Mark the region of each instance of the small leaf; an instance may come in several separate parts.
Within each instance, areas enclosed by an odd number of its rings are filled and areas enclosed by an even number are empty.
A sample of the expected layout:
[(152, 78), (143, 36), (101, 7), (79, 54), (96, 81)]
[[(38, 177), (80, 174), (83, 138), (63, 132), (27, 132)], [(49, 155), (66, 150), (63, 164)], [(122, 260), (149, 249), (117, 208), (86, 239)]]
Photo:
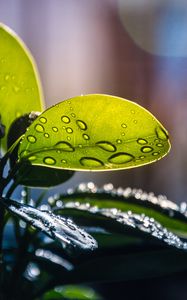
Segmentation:
[(28, 129), (22, 142), (19, 149), (19, 160), (30, 160), (33, 165), (41, 165), (54, 168), (58, 168), (78, 170), (93, 170), (98, 171), (131, 168), (147, 164), (155, 161), (166, 155), (170, 148), (170, 144), (168, 138), (168, 133), (153, 115), (139, 105), (124, 99), (112, 96), (104, 95), (88, 95), (81, 96), (64, 101), (50, 108), (41, 114), (32, 124)]
[(97, 248), (97, 244), (95, 240), (88, 234), (83, 230), (77, 227), (70, 219), (57, 216), (52, 213), (48, 211), (44, 211), (40, 210), (28, 205), (25, 205), (15, 201), (3, 198), (1, 200), (6, 209), (30, 224), (34, 227), (42, 231), (46, 234), (53, 239), (59, 240), (64, 246), (69, 246), (80, 247), (80, 248), (93, 250), (93, 249)]
[[(35, 64), (31, 55), (25, 45), (15, 33), (5, 25), (0, 24), (0, 67), (1, 71), (0, 76), (0, 108), (2, 123), (6, 128), (6, 132), (8, 132), (9, 127), (13, 120), (20, 116), (33, 110), (41, 111), (43, 107), (41, 93), (40, 82)], [(6, 149), (6, 141), (4, 138), (3, 144)]]

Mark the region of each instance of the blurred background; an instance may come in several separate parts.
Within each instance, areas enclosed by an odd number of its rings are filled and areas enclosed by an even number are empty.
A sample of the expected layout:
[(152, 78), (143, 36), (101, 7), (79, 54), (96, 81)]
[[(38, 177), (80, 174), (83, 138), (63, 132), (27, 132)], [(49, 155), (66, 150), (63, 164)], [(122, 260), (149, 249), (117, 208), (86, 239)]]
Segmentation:
[(111, 182), (115, 186), (142, 188), (147, 191), (152, 191), (156, 194), (165, 194), (172, 200), (178, 202), (185, 201), (187, 192), (187, 54), (187, 0), (50, 0), (0, 0), (0, 20), (18, 33), (32, 52), (39, 69), (47, 107), (62, 100), (81, 94), (94, 93), (102, 93), (111, 94), (133, 100), (151, 111), (164, 125), (169, 131), (172, 145), (172, 149), (169, 155), (157, 163), (140, 168), (124, 171), (101, 173), (87, 173), (79, 172), (60, 189), (64, 190), (83, 181), (93, 181), (100, 186), (106, 182)]

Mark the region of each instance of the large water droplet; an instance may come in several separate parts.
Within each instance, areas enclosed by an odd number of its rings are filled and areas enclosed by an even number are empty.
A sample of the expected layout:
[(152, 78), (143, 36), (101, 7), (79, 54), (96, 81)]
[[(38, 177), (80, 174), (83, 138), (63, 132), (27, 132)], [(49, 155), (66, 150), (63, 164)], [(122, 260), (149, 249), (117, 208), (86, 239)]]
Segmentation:
[(91, 157), (82, 157), (80, 160), (81, 165), (85, 166), (86, 167), (92, 168), (93, 166), (93, 168), (96, 167), (100, 167), (104, 165), (103, 162), (98, 159)]
[(87, 128), (87, 127), (86, 123), (81, 120), (77, 120), (76, 122), (78, 126), (81, 130), (86, 130)]
[(82, 135), (85, 140), (89, 140), (91, 138), (86, 134), (84, 134)]
[(43, 160), (44, 163), (48, 165), (52, 165), (56, 164), (56, 160), (54, 158), (50, 157), (45, 157)]
[(56, 127), (52, 127), (52, 129), (54, 132), (58, 132), (58, 128)]
[(66, 132), (70, 134), (73, 133), (73, 129), (71, 127), (67, 127), (66, 130)]
[(74, 147), (69, 143), (65, 141), (62, 141), (58, 142), (55, 146), (55, 148), (57, 148), (61, 150), (69, 152), (73, 152), (74, 151)]
[(27, 138), (27, 140), (31, 143), (35, 143), (37, 139), (36, 138), (36, 137), (32, 135), (28, 135)]
[(42, 125), (38, 124), (35, 125), (35, 130), (40, 133), (44, 132), (44, 127)]
[(111, 143), (106, 141), (99, 141), (101, 142), (97, 142), (96, 145), (100, 147), (100, 148), (109, 152), (115, 152), (116, 151), (116, 147)]
[(109, 158), (109, 162), (115, 164), (124, 164), (129, 162), (133, 160), (134, 158), (134, 156), (128, 153), (123, 152), (119, 152), (119, 153), (113, 155)]
[(63, 122), (67, 124), (70, 123), (70, 118), (67, 116), (62, 116), (61, 119)]
[(144, 146), (146, 147), (142, 147), (141, 150), (143, 153), (148, 153), (153, 151), (153, 148), (149, 146)]
[(165, 141), (168, 140), (168, 135), (166, 131), (162, 128), (160, 126), (156, 128), (156, 134), (158, 138)]
[(140, 137), (137, 141), (138, 144), (143, 145), (148, 143), (147, 140), (141, 138)]
[(40, 122), (45, 124), (47, 121), (48, 120), (44, 117), (41, 117), (39, 118)]

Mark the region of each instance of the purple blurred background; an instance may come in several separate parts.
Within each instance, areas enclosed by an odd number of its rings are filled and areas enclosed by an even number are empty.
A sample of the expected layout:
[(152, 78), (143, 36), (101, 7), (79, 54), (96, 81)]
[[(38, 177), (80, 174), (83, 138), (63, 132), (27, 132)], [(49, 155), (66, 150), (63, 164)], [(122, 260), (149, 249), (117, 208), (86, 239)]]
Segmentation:
[(63, 190), (82, 181), (93, 181), (100, 186), (105, 182), (111, 182), (116, 186), (141, 188), (147, 191), (152, 191), (156, 194), (165, 194), (172, 200), (179, 202), (186, 200), (187, 188), (187, 54), (187, 2), (183, 0), (96, 0), (5, 0), (0, 0), (0, 21), (9, 26), (20, 35), (31, 51), (37, 63), (41, 77), (47, 106), (73, 96), (90, 93), (103, 93), (117, 95), (135, 101), (148, 109), (163, 123), (170, 133), (172, 146), (170, 154), (162, 160), (154, 164), (126, 171), (99, 173), (89, 173), (77, 172), (73, 178), (63, 186)]

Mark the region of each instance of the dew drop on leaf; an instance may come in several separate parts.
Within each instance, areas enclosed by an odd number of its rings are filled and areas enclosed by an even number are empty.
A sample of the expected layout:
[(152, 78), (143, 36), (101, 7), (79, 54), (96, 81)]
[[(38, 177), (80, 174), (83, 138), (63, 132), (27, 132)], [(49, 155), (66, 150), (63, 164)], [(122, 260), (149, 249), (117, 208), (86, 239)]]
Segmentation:
[(82, 135), (85, 140), (89, 140), (91, 138), (86, 134), (84, 134)]
[(127, 125), (123, 123), (124, 124), (121, 124), (122, 129), (123, 128), (127, 128)]
[(27, 138), (27, 140), (31, 143), (35, 143), (37, 139), (36, 138), (36, 137), (32, 135), (28, 135)]
[(71, 127), (67, 127), (66, 130), (66, 132), (70, 134), (73, 133), (73, 129)]
[(78, 126), (81, 130), (86, 130), (87, 128), (87, 127), (86, 123), (81, 120), (77, 120), (76, 122)]
[(40, 122), (45, 124), (47, 121), (48, 120), (44, 117), (41, 117), (39, 118)]
[(163, 144), (159, 143), (155, 146), (159, 147), (163, 147)]
[(49, 134), (47, 132), (46, 134), (45, 132), (44, 137), (49, 138)]
[(29, 161), (33, 161), (37, 159), (37, 157), (33, 155), (34, 156), (30, 156), (29, 159), (28, 157)]
[(103, 162), (98, 159), (90, 157), (82, 157), (80, 160), (81, 165), (83, 165), (83, 166), (92, 168), (97, 167), (103, 166)]
[(42, 125), (38, 124), (35, 125), (35, 130), (40, 133), (44, 132), (44, 127)]
[(61, 118), (62, 122), (66, 123), (66, 124), (70, 123), (70, 118), (67, 116), (62, 116)]
[(164, 129), (160, 127), (157, 127), (156, 130), (156, 134), (158, 138), (165, 141), (168, 140), (168, 135)]
[(159, 152), (153, 152), (152, 155), (154, 156), (158, 156), (159, 154)]
[(121, 144), (122, 142), (122, 140), (121, 139), (117, 139), (116, 142), (117, 144)]
[(69, 143), (65, 141), (61, 141), (59, 142), (54, 146), (57, 148), (61, 150), (69, 152), (73, 152), (75, 150), (73, 146)]
[(66, 163), (68, 162), (64, 159), (62, 159), (61, 161), (62, 163)]
[(45, 157), (43, 160), (44, 163), (48, 165), (52, 165), (56, 164), (56, 160), (54, 158), (50, 157)]
[(110, 163), (119, 164), (127, 163), (133, 160), (134, 158), (134, 156), (128, 153), (122, 152), (115, 154), (110, 157), (109, 160)]
[(137, 141), (138, 144), (143, 145), (148, 143), (147, 140), (141, 138), (140, 137)]
[(52, 127), (52, 129), (54, 132), (58, 132), (58, 128), (56, 127)]
[(153, 151), (153, 148), (149, 146), (144, 146), (146, 147), (142, 147), (141, 150), (143, 153), (148, 153)]
[(101, 142), (97, 142), (96, 145), (100, 147), (100, 148), (109, 152), (115, 152), (116, 150), (115, 144), (114, 146), (112, 143), (105, 141), (99, 141)]

